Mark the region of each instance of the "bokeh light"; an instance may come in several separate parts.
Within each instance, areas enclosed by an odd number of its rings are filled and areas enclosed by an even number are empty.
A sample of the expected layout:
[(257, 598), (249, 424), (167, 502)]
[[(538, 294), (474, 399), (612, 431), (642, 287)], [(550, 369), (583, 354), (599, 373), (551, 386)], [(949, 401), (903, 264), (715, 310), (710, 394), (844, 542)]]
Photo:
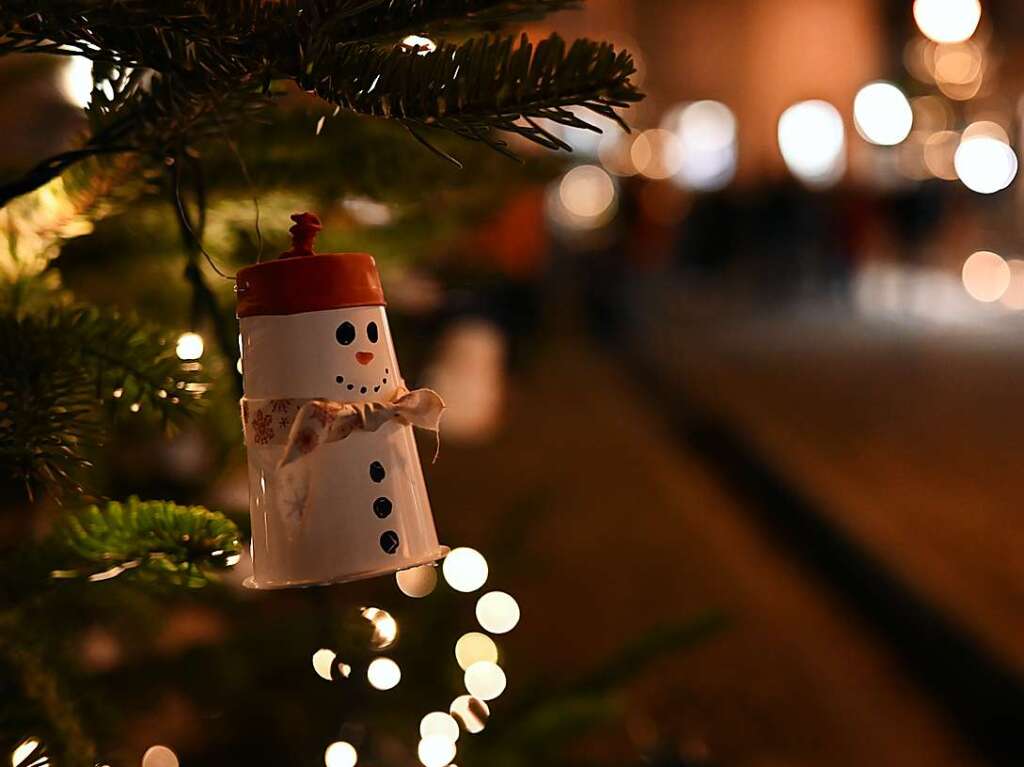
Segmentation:
[(677, 136), (680, 159), (679, 169), (674, 178), (683, 187), (701, 191), (717, 190), (727, 185), (735, 175), (737, 162), (737, 123), (733, 112), (723, 103), (710, 100), (702, 100), (671, 110), (663, 121), (662, 126)]
[(401, 681), (401, 669), (393, 659), (381, 657), (373, 660), (367, 668), (367, 678), (371, 686), (376, 689), (384, 691), (392, 689)]
[(398, 632), (398, 626), (396, 621), (387, 611), (374, 607), (365, 607), (360, 610), (362, 616), (372, 624), (371, 646), (377, 650), (384, 649), (392, 645), (397, 638)]
[(631, 151), (635, 136), (618, 131), (613, 134), (607, 134), (599, 141), (597, 152), (600, 163), (610, 174), (621, 177), (629, 177), (637, 175), (638, 171), (632, 159)]
[(434, 565), (428, 564), (399, 571), (396, 575), (396, 580), (399, 590), (407, 596), (414, 598), (421, 598), (427, 596), (434, 591), (437, 583), (437, 570)]
[(474, 663), (484, 660), (494, 662), (498, 660), (498, 648), (492, 639), (486, 635), (478, 632), (470, 632), (460, 637), (455, 646), (455, 654), (459, 667), (465, 670)]
[(456, 747), (454, 742), (443, 735), (435, 735), (422, 738), (418, 744), (417, 753), (420, 762), (426, 767), (446, 767), (456, 756)]
[(470, 695), (462, 695), (455, 698), (452, 702), (449, 709), (451, 715), (469, 734), (476, 734), (484, 730), (490, 715), (490, 711), (485, 701)]
[(1004, 140), (985, 134), (970, 136), (966, 133), (954, 155), (954, 166), (958, 177), (964, 185), (973, 191), (983, 194), (991, 194), (1006, 188), (1015, 178), (1018, 168), (1018, 161), (1014, 151)]
[(979, 301), (987, 303), (998, 301), (1006, 293), (1011, 281), (1011, 269), (1005, 260), (999, 255), (990, 251), (979, 251), (972, 254), (965, 262), (962, 269), (962, 281), (965, 289), (969, 295)]
[(354, 746), (347, 742), (343, 741), (337, 741), (330, 744), (326, 749), (324, 755), (324, 762), (326, 767), (355, 767), (358, 760), (358, 753)]
[(313, 653), (312, 662), (313, 667), (318, 676), (328, 681), (332, 680), (332, 671), (335, 660), (337, 656), (335, 652), (329, 649), (322, 648)]
[(471, 695), (485, 701), (494, 699), (501, 695), (506, 686), (506, 677), (504, 671), (495, 663), (488, 661), (480, 661), (467, 668), (464, 675), (464, 683), (467, 690)]
[(460, 729), (458, 723), (450, 714), (440, 711), (437, 711), (426, 714), (422, 719), (420, 723), (420, 736), (424, 739), (432, 735), (440, 735), (453, 742), (458, 740), (460, 733)]
[(488, 568), (486, 560), (480, 552), (468, 547), (460, 547), (451, 551), (443, 562), (442, 567), (444, 578), (453, 589), (461, 592), (468, 593), (476, 590), (483, 586), (488, 576)]
[(481, 626), (490, 633), (500, 634), (509, 632), (516, 626), (520, 618), (520, 609), (515, 599), (507, 593), (498, 591), (485, 594), (478, 601), (476, 607), (476, 617)]
[(615, 196), (614, 184), (608, 174), (599, 167), (591, 165), (582, 165), (568, 171), (563, 178), (559, 187), (561, 201), (565, 208), (573, 215), (586, 219), (596, 219), (602, 216), (613, 203)]
[(1010, 270), (1010, 281), (1006, 290), (1000, 300), (1003, 305), (1009, 309), (1016, 311), (1024, 310), (1024, 260), (1018, 259), (1009, 259), (1007, 263)]
[(841, 115), (833, 105), (823, 100), (811, 100), (794, 104), (781, 115), (778, 124), (778, 140), (780, 151), (787, 166), (794, 176), (810, 186), (817, 187), (829, 186), (839, 180), (845, 170), (845, 131)]
[(79, 108), (85, 108), (90, 104), (93, 87), (93, 64), (91, 60), (82, 56), (68, 56), (63, 63), (60, 74), (59, 87), (68, 102)]
[(913, 10), (915, 20), (922, 34), (935, 42), (944, 43), (951, 43), (964, 41), (973, 35), (979, 24), (982, 10), (979, 0), (915, 0)]
[(194, 332), (187, 332), (180, 335), (177, 340), (175, 349), (177, 357), (184, 361), (188, 361), (197, 360), (201, 358), (204, 352), (204, 341), (201, 335)]
[(162, 745), (154, 745), (146, 750), (141, 761), (141, 767), (179, 767), (179, 760), (175, 752), (169, 747)]
[(630, 151), (633, 163), (640, 174), (653, 180), (667, 179), (679, 172), (682, 165), (682, 153), (678, 137), (673, 132), (660, 128), (645, 131), (638, 135), (632, 144)]
[(864, 86), (857, 94), (854, 101), (854, 119), (857, 130), (865, 140), (876, 145), (889, 146), (897, 145), (906, 139), (910, 132), (913, 124), (913, 113), (909, 101), (900, 89), (891, 83), (878, 81)]

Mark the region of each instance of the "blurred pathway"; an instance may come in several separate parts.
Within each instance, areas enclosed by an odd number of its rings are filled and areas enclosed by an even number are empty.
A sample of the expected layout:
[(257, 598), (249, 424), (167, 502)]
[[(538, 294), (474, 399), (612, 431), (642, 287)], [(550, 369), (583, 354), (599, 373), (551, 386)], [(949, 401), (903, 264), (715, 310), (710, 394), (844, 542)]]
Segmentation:
[[(438, 524), (446, 541), (486, 547), (497, 578), (494, 585), (511, 589), (525, 609), (521, 628), (508, 639), (511, 694), (517, 679), (540, 675), (554, 684), (599, 663), (623, 643), (657, 624), (717, 608), (731, 616), (731, 628), (698, 648), (657, 663), (630, 687), (627, 731), (611, 730), (578, 745), (580, 752), (630, 755), (629, 742), (657, 737), (696, 755), (706, 748), (714, 764), (744, 767), (862, 767), (869, 764), (932, 767), (976, 764), (942, 711), (905, 677), (896, 658), (809, 570), (789, 557), (695, 455), (680, 447), (667, 417), (631, 377), (627, 362), (589, 351), (583, 341), (557, 337), (533, 352), (534, 369), (514, 386), (506, 428), (493, 444), (464, 448), (445, 442), (438, 463), (427, 469)], [(505, 546), (515, 561), (500, 562)]]

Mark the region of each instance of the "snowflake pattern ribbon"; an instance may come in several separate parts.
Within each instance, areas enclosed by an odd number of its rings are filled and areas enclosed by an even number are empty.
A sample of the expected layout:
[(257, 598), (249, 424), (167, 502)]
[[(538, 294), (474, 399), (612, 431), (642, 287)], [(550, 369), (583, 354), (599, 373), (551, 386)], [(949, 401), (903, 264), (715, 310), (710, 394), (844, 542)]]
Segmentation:
[(286, 446), (277, 467), (283, 468), (310, 453), (322, 444), (343, 440), (356, 430), (373, 432), (389, 422), (415, 426), (438, 434), (440, 418), (445, 407), (440, 395), (429, 389), (406, 390), (401, 388), (390, 402), (341, 402), (324, 399), (241, 399), (243, 428), (247, 444), (260, 446), (269, 444)]

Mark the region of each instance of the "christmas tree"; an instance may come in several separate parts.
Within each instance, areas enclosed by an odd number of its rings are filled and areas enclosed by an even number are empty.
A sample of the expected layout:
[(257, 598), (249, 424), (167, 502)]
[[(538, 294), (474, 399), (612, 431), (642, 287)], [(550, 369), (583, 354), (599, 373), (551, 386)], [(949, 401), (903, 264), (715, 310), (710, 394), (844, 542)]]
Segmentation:
[[(264, 621), (233, 584), (231, 570), (244, 554), (247, 518), (189, 504), (215, 496), (213, 478), (239, 463), (237, 339), (231, 273), (284, 245), (280, 221), (299, 208), (326, 209), (335, 225), (325, 247), (373, 251), (383, 263), (399, 264), (451, 240), (523, 182), (548, 174), (550, 157), (511, 162), (531, 146), (569, 151), (562, 128), (593, 129), (587, 114), (623, 124), (617, 111), (639, 100), (631, 56), (607, 43), (511, 35), (514, 27), (576, 4), (565, 0), (332, 0), (137, 2), (133, 0), (15, 2), (0, 7), (0, 52), (38, 55), (48, 76), (59, 59), (92, 64), (86, 116), (53, 155), (9, 163), (0, 179), (3, 296), (0, 317), (0, 463), (4, 504), (0, 625), (0, 742), (23, 764), (89, 765), (138, 759), (124, 725), (146, 716), (183, 719), (183, 729), (206, 730), (184, 746), (197, 763), (315, 763), (332, 736), (360, 742), (376, 764), (407, 763), (382, 733), (416, 716), (418, 701), (383, 709), (349, 684), (344, 709), (375, 725), (334, 733), (343, 666), (367, 662), (380, 647), (380, 626), (345, 598), (312, 591), (284, 598), (284, 611)], [(608, 692), (647, 659), (699, 637), (709, 624), (698, 622), (648, 636), (604, 668), (556, 692), (537, 687), (522, 694), (489, 739), (468, 745), (466, 763), (513, 764), (553, 761), (552, 742), (615, 713)], [(437, 636), (438, 616), (458, 613), (457, 594), (444, 592), (406, 618), (425, 637)], [(438, 646), (424, 639), (405, 662), (425, 672), (409, 682), (422, 692), (448, 680), (435, 666)], [(332, 654), (325, 666), (295, 682), (294, 660), (321, 646)], [(216, 721), (194, 721), (196, 710), (216, 711)], [(260, 221), (276, 222), (265, 243)], [(249, 711), (246, 699), (275, 708)], [(217, 347), (204, 355), (203, 336)], [(135, 494), (181, 501), (139, 500)]]

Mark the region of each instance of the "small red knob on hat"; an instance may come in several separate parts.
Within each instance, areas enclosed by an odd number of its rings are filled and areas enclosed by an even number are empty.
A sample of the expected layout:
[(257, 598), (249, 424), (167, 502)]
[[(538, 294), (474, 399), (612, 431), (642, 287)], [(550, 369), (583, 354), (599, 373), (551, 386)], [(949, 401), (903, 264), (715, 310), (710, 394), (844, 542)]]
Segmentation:
[(313, 248), (313, 243), (322, 226), (319, 218), (313, 213), (305, 212), (293, 214), (289, 217), (296, 223), (288, 230), (292, 236), (291, 249), (281, 254), (278, 258), (285, 258), (314, 255)]

